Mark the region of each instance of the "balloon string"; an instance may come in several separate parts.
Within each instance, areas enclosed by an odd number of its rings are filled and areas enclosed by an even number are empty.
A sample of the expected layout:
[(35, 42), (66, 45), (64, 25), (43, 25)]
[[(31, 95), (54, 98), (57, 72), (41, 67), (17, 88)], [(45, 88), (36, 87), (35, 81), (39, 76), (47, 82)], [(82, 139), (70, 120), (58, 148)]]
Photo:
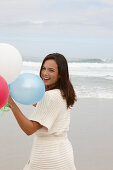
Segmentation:
[[(7, 112), (9, 112), (11, 107), (13, 106), (10, 104), (8, 104), (8, 101), (0, 110), (2, 113)], [(10, 93), (9, 91), (9, 95), (10, 97)]]
[(9, 112), (10, 110), (11, 104), (8, 104), (8, 101), (0, 110), (4, 113), (5, 112)]

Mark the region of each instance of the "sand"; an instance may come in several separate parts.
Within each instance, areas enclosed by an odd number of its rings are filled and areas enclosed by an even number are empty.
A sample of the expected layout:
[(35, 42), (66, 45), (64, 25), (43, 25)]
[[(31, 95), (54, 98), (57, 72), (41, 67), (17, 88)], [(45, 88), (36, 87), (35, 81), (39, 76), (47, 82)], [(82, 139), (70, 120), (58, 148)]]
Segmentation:
[[(78, 99), (78, 102), (74, 106), (71, 111), (71, 119), (70, 130), (68, 134), (71, 141), (73, 147), (76, 167), (77, 170), (113, 170), (113, 108), (112, 110), (113, 99)], [(0, 170), (22, 170), (28, 159), (30, 154), (33, 136), (28, 136), (22, 132), (15, 119), (11, 112), (6, 113), (3, 115), (0, 114)], [(24, 106), (19, 104), (19, 106), (25, 115), (28, 116), (32, 113), (34, 107), (30, 106)]]

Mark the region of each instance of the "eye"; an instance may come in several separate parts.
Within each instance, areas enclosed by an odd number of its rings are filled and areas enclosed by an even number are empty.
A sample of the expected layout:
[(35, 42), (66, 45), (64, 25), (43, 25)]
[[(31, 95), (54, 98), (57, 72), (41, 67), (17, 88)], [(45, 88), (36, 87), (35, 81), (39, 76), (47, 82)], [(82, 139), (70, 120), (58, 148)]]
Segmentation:
[(42, 67), (43, 71), (45, 68), (46, 67)]
[(53, 69), (49, 69), (50, 72), (54, 72), (54, 70)]

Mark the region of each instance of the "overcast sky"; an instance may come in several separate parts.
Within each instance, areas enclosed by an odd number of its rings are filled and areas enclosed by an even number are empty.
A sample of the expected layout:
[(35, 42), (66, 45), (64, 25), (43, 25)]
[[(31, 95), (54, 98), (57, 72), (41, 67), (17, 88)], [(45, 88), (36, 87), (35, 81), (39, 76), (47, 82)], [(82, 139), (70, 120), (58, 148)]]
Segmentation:
[(30, 56), (39, 57), (43, 57), (49, 53), (55, 52), (59, 52), (63, 54), (68, 57), (73, 58), (85, 57), (90, 58), (113, 58), (113, 0), (0, 0), (0, 43), (6, 42), (11, 44), (15, 46), (21, 53), (23, 57), (32, 57)]

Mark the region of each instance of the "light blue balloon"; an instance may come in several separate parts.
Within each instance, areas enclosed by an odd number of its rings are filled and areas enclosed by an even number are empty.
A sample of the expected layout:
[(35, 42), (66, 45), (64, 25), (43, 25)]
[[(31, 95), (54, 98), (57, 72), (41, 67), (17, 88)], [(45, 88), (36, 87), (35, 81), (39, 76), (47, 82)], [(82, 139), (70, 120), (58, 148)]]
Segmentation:
[(36, 103), (42, 99), (44, 95), (45, 91), (45, 86), (42, 79), (37, 75), (32, 73), (22, 73), (24, 74), (20, 74), (15, 81), (14, 81), (10, 84), (9, 85), (9, 92), (12, 98), (16, 101), (22, 104), (27, 105), (31, 105)]

